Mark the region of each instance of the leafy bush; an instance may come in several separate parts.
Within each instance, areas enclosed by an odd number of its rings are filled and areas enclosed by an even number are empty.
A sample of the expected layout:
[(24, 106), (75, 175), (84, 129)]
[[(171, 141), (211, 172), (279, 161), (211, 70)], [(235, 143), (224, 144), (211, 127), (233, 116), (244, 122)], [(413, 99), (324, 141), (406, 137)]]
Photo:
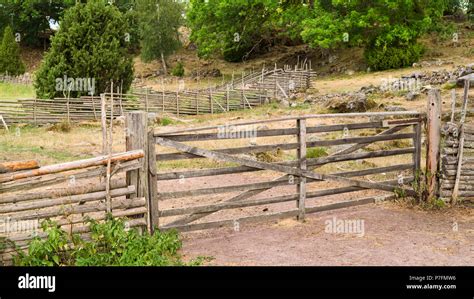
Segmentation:
[[(61, 21), (61, 25), (59, 30), (52, 39), (52, 45), (36, 75), (35, 86), (38, 98), (53, 98), (57, 96), (62, 96), (69, 85), (69, 79), (84, 79), (93, 82), (93, 93), (98, 94), (105, 92), (109, 87), (111, 80), (122, 83), (122, 89), (124, 93), (128, 91), (133, 79), (133, 64), (132, 57), (128, 54), (129, 42), (126, 37), (129, 30), (126, 17), (113, 5), (108, 5), (106, 1), (92, 0), (85, 4), (79, 3), (66, 11)], [(91, 90), (85, 89), (71, 91), (70, 96), (74, 97), (89, 94)], [(68, 81), (63, 83), (63, 88), (58, 88), (58, 80), (65, 77)]]
[(20, 266), (161, 266), (184, 265), (199, 265), (203, 262), (201, 257), (187, 264), (182, 261), (178, 251), (182, 245), (176, 232), (156, 232), (152, 235), (145, 233), (141, 234), (135, 229), (126, 230), (123, 220), (109, 218), (106, 222), (101, 223), (91, 220), (89, 222), (91, 230), (90, 241), (83, 240), (78, 234), (70, 235), (60, 228), (52, 221), (43, 221), (42, 228), (48, 235), (46, 239), (35, 238), (30, 242), (27, 253), (19, 251), (18, 256), (14, 259), (14, 264)]
[(11, 27), (7, 26), (4, 31), (2, 41), (0, 47), (0, 74), (19, 75), (25, 73), (25, 66), (21, 60), (20, 53), (20, 48), (16, 41)]
[(184, 76), (185, 72), (183, 64), (180, 62), (178, 62), (176, 66), (172, 69), (172, 74), (173, 76), (182, 77)]
[(423, 53), (423, 47), (419, 44), (414, 44), (406, 47), (370, 48), (365, 51), (365, 56), (367, 64), (372, 70), (385, 70), (394, 68), (398, 68), (410, 66), (415, 62), (418, 61)]

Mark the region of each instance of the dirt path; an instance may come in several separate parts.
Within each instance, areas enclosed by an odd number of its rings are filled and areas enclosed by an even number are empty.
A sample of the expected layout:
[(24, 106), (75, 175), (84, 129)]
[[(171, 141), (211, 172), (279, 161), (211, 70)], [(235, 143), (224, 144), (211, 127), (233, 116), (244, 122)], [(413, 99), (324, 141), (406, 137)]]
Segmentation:
[[(242, 225), (239, 232), (227, 229), (184, 234), (184, 243), (183, 254), (188, 258), (204, 255), (214, 257), (209, 265), (321, 265), (328, 266), (369, 265), (373, 266), (392, 265), (474, 265), (474, 211), (470, 209), (459, 209), (446, 212), (429, 212), (404, 208), (392, 203), (375, 204), (321, 213), (308, 216), (306, 223), (302, 224), (290, 219), (277, 222), (249, 225)], [(338, 220), (364, 220), (365, 235), (329, 233), (325, 232), (327, 220), (334, 220), (333, 216)]]

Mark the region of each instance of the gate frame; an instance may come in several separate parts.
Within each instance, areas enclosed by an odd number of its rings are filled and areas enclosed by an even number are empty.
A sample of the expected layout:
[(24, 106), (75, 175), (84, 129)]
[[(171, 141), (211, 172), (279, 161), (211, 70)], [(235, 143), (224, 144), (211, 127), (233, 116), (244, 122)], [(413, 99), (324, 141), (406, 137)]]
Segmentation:
[[(284, 173), (284, 175), (276, 180), (292, 175), (301, 179), (296, 186), (298, 192), (297, 209), (289, 211), (273, 214), (277, 218), (297, 216), (298, 220), (303, 221), (306, 213), (376, 202), (384, 199), (379, 196), (364, 198), (345, 203), (338, 203), (320, 207), (305, 208), (306, 188), (306, 179), (317, 180), (327, 180), (345, 183), (353, 187), (360, 187), (364, 189), (375, 189), (392, 192), (402, 189), (408, 195), (414, 196), (418, 195), (414, 190), (398, 187), (390, 184), (369, 182), (331, 174), (321, 174), (308, 169), (306, 165), (306, 142), (304, 142), (306, 133), (306, 120), (312, 118), (328, 118), (382, 116), (415, 116), (415, 119), (391, 120), (384, 120), (383, 126), (389, 128), (381, 133), (370, 137), (380, 136), (392, 134), (409, 126), (414, 126), (413, 141), (414, 148), (413, 157), (413, 165), (414, 171), (419, 170), (421, 165), (421, 147), (422, 125), (426, 120), (425, 114), (415, 111), (389, 112), (307, 115), (249, 122), (233, 125), (244, 125), (293, 120), (297, 121), (298, 156), (297, 167), (279, 165), (251, 160), (216, 151), (194, 147), (165, 138), (178, 132), (169, 132), (159, 135), (148, 129), (147, 122), (149, 117), (145, 111), (127, 112), (126, 123), (127, 150), (142, 149), (146, 152), (142, 168), (127, 173), (127, 182), (134, 182), (137, 186), (137, 196), (146, 198), (149, 209), (149, 228), (152, 232), (156, 229), (164, 230), (174, 228), (185, 232), (191, 224), (195, 229), (206, 228), (206, 223), (189, 224), (217, 211), (193, 213), (164, 226), (160, 227), (159, 193), (157, 187), (156, 151), (154, 146), (157, 144), (174, 148), (181, 152), (222, 161), (235, 162), (243, 166), (264, 170), (271, 170)], [(232, 202), (250, 197), (264, 191), (256, 190), (248, 190), (236, 196), (226, 199), (222, 204), (232, 205)], [(365, 143), (359, 142), (348, 148), (333, 154), (335, 155), (349, 154), (375, 141)], [(214, 128), (212, 127), (181, 129), (178, 133), (193, 132)], [(260, 217), (271, 218), (272, 215), (241, 217), (238, 222), (250, 220)], [(433, 118), (428, 116), (428, 128), (433, 127)], [(223, 225), (229, 224), (231, 220), (218, 221)], [(432, 145), (431, 138), (429, 138), (428, 145)], [(382, 197), (394, 197), (394, 194)]]

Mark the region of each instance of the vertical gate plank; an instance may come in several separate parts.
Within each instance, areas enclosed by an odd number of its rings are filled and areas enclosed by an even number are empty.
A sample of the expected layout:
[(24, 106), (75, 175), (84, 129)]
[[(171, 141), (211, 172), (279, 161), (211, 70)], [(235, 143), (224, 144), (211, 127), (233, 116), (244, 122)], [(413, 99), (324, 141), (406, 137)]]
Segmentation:
[[(297, 155), (299, 160), (299, 168), (302, 170), (307, 170), (307, 161), (306, 154), (307, 156), (306, 139), (306, 119), (298, 119), (297, 121), (298, 135), (298, 139), (299, 147), (297, 151)], [(297, 186), (297, 190), (299, 197), (297, 202), (297, 206), (299, 210), (298, 216), (298, 220), (303, 221), (305, 217), (305, 210), (306, 188), (306, 178), (301, 176), (299, 182)]]
[(429, 91), (428, 106), (428, 117), (427, 148), (426, 171), (426, 185), (427, 187), (426, 200), (430, 201), (437, 196), (437, 178), (440, 149), (441, 131), (441, 95), (439, 89), (433, 89)]
[(153, 233), (155, 229), (159, 227), (159, 205), (158, 198), (157, 175), (156, 154), (155, 150), (154, 133), (152, 129), (148, 133), (148, 170), (149, 206), (150, 207), (149, 214), (150, 231)]

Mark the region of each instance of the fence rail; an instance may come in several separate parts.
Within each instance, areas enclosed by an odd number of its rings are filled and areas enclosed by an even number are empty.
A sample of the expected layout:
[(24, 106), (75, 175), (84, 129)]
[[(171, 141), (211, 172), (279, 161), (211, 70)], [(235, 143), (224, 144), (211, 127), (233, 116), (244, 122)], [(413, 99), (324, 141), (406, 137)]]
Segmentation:
[(126, 152), (59, 164), (40, 167), (35, 161), (1, 163), (0, 169), (4, 169), (0, 175), (0, 219), (3, 225), (0, 234), (0, 239), (6, 239), (16, 244), (6, 243), (6, 247), (0, 253), (0, 263), (9, 264), (18, 250), (25, 250), (33, 237), (38, 236), (43, 238), (48, 235), (39, 228), (42, 221), (48, 219), (52, 220), (69, 233), (79, 233), (87, 237), (90, 232), (87, 219), (93, 219), (98, 221), (105, 220), (109, 211), (113, 217), (123, 218), (130, 227), (148, 227), (148, 204), (145, 198), (137, 196), (137, 187), (127, 183), (124, 178), (114, 178), (109, 185), (103, 180), (98, 184), (99, 178), (104, 178), (107, 170), (107, 165), (110, 160), (113, 176), (138, 169), (143, 165), (144, 152), (140, 150)]

